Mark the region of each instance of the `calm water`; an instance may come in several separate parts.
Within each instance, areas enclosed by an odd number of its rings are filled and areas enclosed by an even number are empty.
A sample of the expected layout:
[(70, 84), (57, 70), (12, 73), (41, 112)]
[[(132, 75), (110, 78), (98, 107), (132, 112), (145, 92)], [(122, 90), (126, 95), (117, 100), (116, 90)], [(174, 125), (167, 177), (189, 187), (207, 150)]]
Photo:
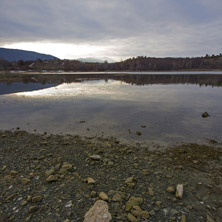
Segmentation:
[[(87, 136), (102, 135), (106, 137), (110, 136), (114, 136), (123, 141), (131, 141), (148, 142), (152, 141), (165, 143), (186, 142), (206, 142), (210, 139), (215, 139), (221, 142), (222, 122), (222, 74), (212, 75), (189, 74), (178, 75), (167, 73), (167, 75), (150, 75), (125, 74), (123, 75), (96, 75), (92, 76), (86, 75), (77, 76), (60, 83), (41, 84), (27, 83), (25, 89), (23, 83), (15, 83), (8, 85), (4, 83), (0, 83), (0, 114), (0, 129), (10, 129), (18, 127), (23, 130), (54, 133), (66, 133), (83, 135)], [(201, 114), (206, 111), (211, 115), (209, 118), (202, 118)], [(141, 136), (136, 135), (137, 130), (141, 132)]]

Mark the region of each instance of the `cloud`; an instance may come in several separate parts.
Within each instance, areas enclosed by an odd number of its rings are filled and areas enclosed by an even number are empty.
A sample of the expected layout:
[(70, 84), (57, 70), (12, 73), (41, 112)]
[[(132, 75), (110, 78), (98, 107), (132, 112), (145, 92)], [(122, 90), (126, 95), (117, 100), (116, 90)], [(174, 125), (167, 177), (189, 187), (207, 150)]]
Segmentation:
[(0, 15), (0, 46), (8, 44), (23, 42), (32, 42), (63, 43), (75, 45), (81, 44), (86, 45), (103, 46), (114, 50), (104, 52), (108, 56), (113, 55), (117, 57), (127, 57), (139, 55), (158, 56), (190, 56), (202, 55), (206, 53), (217, 53), (221, 52), (218, 46), (222, 44), (222, 13), (221, 15), (222, 3), (220, 0), (182, 0), (178, 1), (174, 0), (114, 0), (110, 1), (106, 0), (86, 0), (78, 1), (66, 0), (62, 1), (58, 0), (40, 0), (36, 1), (24, 0), (1, 0)]

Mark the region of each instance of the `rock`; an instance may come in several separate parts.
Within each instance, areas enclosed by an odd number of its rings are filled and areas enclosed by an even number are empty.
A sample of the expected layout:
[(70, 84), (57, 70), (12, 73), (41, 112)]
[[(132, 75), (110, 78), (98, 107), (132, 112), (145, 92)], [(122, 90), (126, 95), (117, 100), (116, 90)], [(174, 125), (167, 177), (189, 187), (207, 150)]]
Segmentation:
[(96, 195), (96, 191), (91, 191), (90, 196), (92, 198), (94, 198)]
[(135, 133), (139, 136), (143, 135), (142, 134), (140, 131), (138, 131)]
[(210, 116), (208, 112), (204, 112), (203, 114), (202, 112), (202, 118), (206, 118)]
[(91, 155), (90, 158), (91, 159), (95, 161), (100, 161), (101, 159), (102, 158), (98, 155)]
[(175, 209), (171, 209), (170, 212), (170, 214), (174, 216), (180, 213), (176, 210)]
[(58, 181), (58, 177), (54, 175), (50, 175), (47, 179), (46, 177), (46, 181), (49, 182), (54, 182)]
[(53, 174), (54, 173), (54, 169), (52, 169), (54, 168), (50, 169), (46, 171), (45, 172), (45, 176), (47, 177)]
[(21, 181), (22, 184), (25, 185), (29, 183), (30, 183), (30, 179), (26, 178), (22, 178)]
[(5, 165), (3, 165), (2, 170), (3, 171), (8, 167)]
[(11, 172), (10, 170), (10, 175), (13, 176), (17, 175), (19, 173), (17, 171), (13, 170)]
[(105, 201), (108, 201), (108, 195), (107, 197), (106, 193), (102, 192), (99, 193), (99, 198)]
[(129, 187), (134, 188), (135, 187), (134, 178), (133, 176), (128, 178), (125, 180), (125, 182)]
[(96, 201), (92, 208), (90, 208), (88, 212), (85, 214), (84, 218), (84, 222), (94, 222), (92, 221), (101, 222), (107, 222), (111, 221), (112, 218), (111, 215), (108, 210), (108, 205), (105, 201), (101, 200), (97, 200), (99, 201)]
[(137, 217), (133, 217), (135, 216), (130, 213), (128, 213), (127, 217), (130, 222), (136, 222), (139, 221), (135, 218)]
[(108, 161), (107, 165), (111, 167), (114, 166), (114, 162), (112, 161)]
[(154, 196), (154, 192), (152, 188), (153, 187), (149, 187), (148, 189), (148, 193), (150, 196)]
[(32, 198), (32, 202), (35, 203), (39, 202), (43, 199), (42, 198), (41, 196), (33, 196)]
[(6, 198), (6, 201), (13, 199), (16, 195), (16, 193), (15, 193), (13, 194), (12, 194)]
[(61, 168), (62, 169), (69, 171), (72, 170), (72, 164), (68, 163), (64, 163)]
[(96, 183), (94, 179), (90, 177), (88, 177), (87, 179), (86, 177), (86, 182), (89, 184), (95, 184)]
[(28, 211), (30, 212), (28, 213), (32, 213), (38, 210), (40, 208), (37, 206), (30, 206)]
[(210, 222), (214, 222), (213, 218), (208, 214), (207, 215), (207, 220), (205, 221)]
[(156, 201), (155, 203), (157, 207), (160, 207), (162, 203), (161, 201)]
[(181, 222), (186, 222), (186, 216), (184, 215), (182, 215), (181, 220)]
[(171, 193), (175, 193), (175, 189), (174, 188), (170, 186), (170, 187), (167, 188), (167, 192)]
[(67, 169), (63, 168), (61, 168), (58, 172), (58, 174), (62, 175), (66, 175), (68, 173)]
[(134, 177), (133, 176), (128, 178), (125, 180), (125, 183), (133, 183), (134, 181)]
[(118, 193), (114, 194), (114, 196), (112, 197), (112, 201), (117, 202), (122, 202), (122, 198), (123, 199), (121, 195)]
[(72, 205), (72, 201), (71, 200), (67, 202), (65, 206), (66, 208), (70, 208)]
[(139, 197), (132, 197), (126, 202), (125, 209), (126, 211), (130, 211), (133, 206), (139, 206), (141, 203), (142, 205), (143, 199)]
[(136, 217), (149, 218), (149, 212), (143, 210), (138, 206), (133, 206), (131, 210), (131, 213)]
[(183, 185), (182, 184), (178, 184), (176, 188), (176, 198), (181, 199), (182, 199), (183, 195)]

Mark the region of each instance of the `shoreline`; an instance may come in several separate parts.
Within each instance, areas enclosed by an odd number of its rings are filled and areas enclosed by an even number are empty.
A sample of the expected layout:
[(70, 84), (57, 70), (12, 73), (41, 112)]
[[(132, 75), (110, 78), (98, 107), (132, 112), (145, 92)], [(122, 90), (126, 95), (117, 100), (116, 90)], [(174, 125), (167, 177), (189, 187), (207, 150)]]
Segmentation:
[[(139, 221), (184, 221), (184, 217), (188, 221), (214, 221), (219, 222), (222, 217), (222, 170), (222, 145), (212, 141), (212, 145), (188, 144), (182, 144), (178, 146), (169, 147), (163, 150), (152, 150), (147, 146), (123, 144), (113, 138), (88, 138), (69, 135), (33, 134), (24, 131), (17, 130), (13, 131), (0, 131), (0, 172), (1, 176), (0, 183), (1, 190), (0, 195), (0, 221), (83, 221), (84, 216), (97, 200), (102, 199), (101, 192), (105, 193), (108, 197), (107, 201), (113, 221), (131, 221), (135, 219)], [(175, 190), (178, 184), (183, 184), (184, 193), (181, 198), (175, 197)], [(133, 199), (138, 201), (131, 204), (141, 208), (144, 214), (137, 214), (130, 204)], [(92, 178), (94, 182), (90, 183), (88, 178)]]

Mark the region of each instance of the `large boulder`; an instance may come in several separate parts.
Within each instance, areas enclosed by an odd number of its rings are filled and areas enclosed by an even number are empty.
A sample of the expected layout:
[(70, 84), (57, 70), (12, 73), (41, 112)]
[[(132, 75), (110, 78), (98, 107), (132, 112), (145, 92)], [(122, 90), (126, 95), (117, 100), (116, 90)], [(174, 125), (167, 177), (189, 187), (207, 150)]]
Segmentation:
[(97, 200), (99, 201), (96, 201), (92, 208), (89, 209), (85, 215), (84, 220), (84, 222), (107, 222), (111, 221), (112, 218), (111, 215), (108, 210), (108, 205), (105, 201), (101, 200)]

